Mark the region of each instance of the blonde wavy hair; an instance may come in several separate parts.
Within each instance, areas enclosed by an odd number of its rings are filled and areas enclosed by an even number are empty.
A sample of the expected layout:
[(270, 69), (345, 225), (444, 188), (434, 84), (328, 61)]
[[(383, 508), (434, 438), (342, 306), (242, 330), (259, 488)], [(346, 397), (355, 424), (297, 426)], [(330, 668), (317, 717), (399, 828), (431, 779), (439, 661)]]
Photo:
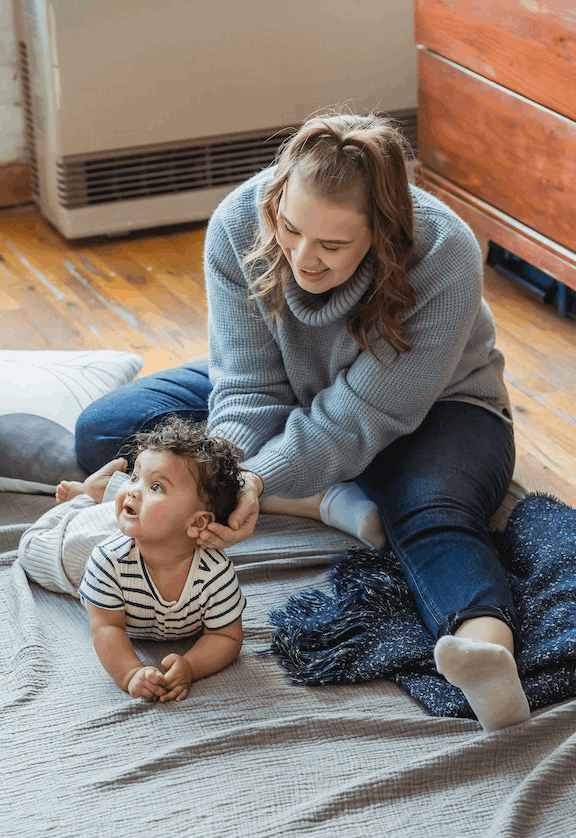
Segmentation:
[[(358, 210), (366, 215), (372, 235), (372, 245), (367, 256), (373, 264), (373, 283), (348, 317), (348, 330), (360, 347), (374, 354), (371, 343), (376, 333), (393, 347), (397, 354), (411, 349), (411, 344), (405, 339), (400, 318), (416, 301), (407, 266), (413, 244), (413, 210), (406, 167), (406, 143), (392, 119), (375, 114), (364, 116), (338, 113), (311, 116), (279, 149), (274, 176), (266, 188), (260, 209), (265, 227), (242, 262), (250, 272), (251, 297), (261, 298), (270, 314), (280, 315), (285, 305), (284, 288), (293, 273), (276, 239), (278, 207), (285, 184), (296, 168), (305, 187), (318, 197), (338, 203), (349, 203), (351, 193), (356, 195)], [(264, 263), (266, 270), (258, 272)]]

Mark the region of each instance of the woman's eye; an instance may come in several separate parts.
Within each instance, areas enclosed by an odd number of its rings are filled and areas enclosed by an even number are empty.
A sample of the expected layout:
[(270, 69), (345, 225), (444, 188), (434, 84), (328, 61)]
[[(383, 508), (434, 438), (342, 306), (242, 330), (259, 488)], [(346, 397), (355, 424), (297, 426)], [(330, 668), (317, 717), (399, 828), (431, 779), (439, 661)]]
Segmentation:
[[(301, 235), (298, 232), (290, 227), (283, 218), (282, 222), (285, 232), (291, 235)], [(323, 249), (329, 252), (336, 252), (340, 250), (340, 246), (330, 246), (322, 244)]]

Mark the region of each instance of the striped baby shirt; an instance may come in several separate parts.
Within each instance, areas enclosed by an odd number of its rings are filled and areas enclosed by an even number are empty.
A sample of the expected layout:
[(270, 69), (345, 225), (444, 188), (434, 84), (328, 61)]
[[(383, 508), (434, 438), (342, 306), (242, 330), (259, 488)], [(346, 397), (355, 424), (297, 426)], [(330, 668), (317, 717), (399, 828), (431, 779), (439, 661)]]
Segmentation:
[(129, 637), (161, 640), (192, 636), (206, 629), (219, 629), (230, 624), (241, 616), (246, 604), (233, 565), (224, 552), (213, 548), (196, 548), (188, 577), (178, 600), (170, 603), (162, 598), (152, 580), (140, 552), (133, 539), (118, 531), (94, 548), (86, 566), (79, 590), (80, 599), (85, 604), (89, 602), (99, 607), (116, 610), (124, 609), (126, 616), (126, 630)]

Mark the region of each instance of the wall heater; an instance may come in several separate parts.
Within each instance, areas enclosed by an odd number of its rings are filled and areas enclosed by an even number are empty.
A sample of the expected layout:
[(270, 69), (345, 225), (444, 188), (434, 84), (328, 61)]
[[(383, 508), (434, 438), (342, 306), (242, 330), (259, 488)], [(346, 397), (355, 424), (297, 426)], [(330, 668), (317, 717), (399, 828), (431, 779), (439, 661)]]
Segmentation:
[(191, 2), (184, 0), (15, 0), (27, 143), (33, 196), (44, 215), (66, 238), (125, 233), (132, 230), (206, 219), (224, 195), (245, 178), (269, 164), (291, 128), (297, 127), (308, 114), (322, 107), (347, 104), (357, 111), (379, 110), (396, 117), (405, 127), (408, 140), (416, 140), (416, 65), (411, 6), (403, 0), (293, 0), (288, 4), (270, 4), (268, 0)]

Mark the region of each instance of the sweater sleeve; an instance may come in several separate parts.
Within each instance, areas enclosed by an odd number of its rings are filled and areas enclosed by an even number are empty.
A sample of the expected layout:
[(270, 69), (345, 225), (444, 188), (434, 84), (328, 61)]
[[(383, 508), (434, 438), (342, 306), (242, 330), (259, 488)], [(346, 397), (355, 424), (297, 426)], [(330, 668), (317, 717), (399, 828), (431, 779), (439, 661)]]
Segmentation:
[(213, 387), (209, 403), (208, 432), (226, 438), (240, 448), (246, 457), (253, 456), (271, 437), (280, 432), (296, 403), (295, 397), (287, 377), (282, 355), (259, 306), (249, 300), (248, 284), (241, 262), (251, 243), (255, 230), (254, 223), (247, 226), (247, 235), (235, 236), (233, 241), (219, 211), (212, 216), (207, 229), (205, 245), (205, 269), (208, 305), (208, 323), (210, 370), (210, 379)]

